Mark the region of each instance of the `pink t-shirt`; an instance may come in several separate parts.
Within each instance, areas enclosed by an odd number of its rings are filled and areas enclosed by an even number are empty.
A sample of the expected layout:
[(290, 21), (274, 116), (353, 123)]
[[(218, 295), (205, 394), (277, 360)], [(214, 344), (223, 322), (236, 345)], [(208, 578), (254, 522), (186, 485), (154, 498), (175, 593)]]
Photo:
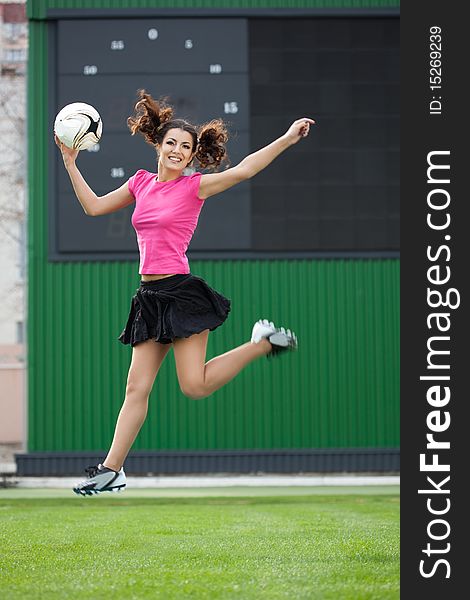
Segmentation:
[(143, 170), (139, 170), (128, 180), (128, 187), (136, 201), (131, 221), (136, 232), (140, 255), (139, 274), (186, 274), (190, 272), (186, 251), (196, 228), (199, 216), (204, 201), (198, 197), (201, 173), (196, 173), (170, 181), (159, 182), (156, 174)]

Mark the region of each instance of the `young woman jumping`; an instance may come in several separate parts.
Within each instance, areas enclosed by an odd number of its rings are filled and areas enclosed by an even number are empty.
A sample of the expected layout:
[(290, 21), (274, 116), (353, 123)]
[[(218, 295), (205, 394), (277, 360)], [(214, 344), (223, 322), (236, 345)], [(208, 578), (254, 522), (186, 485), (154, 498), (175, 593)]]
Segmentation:
[(257, 358), (298, 348), (296, 334), (262, 318), (253, 325), (250, 341), (206, 362), (206, 351), (209, 333), (225, 321), (230, 311), (230, 301), (213, 289), (201, 278), (191, 274), (186, 252), (197, 225), (199, 215), (206, 199), (251, 178), (265, 168), (281, 153), (307, 135), (314, 121), (308, 117), (296, 120), (283, 135), (265, 147), (249, 155), (234, 167), (214, 173), (184, 175), (183, 170), (197, 162), (202, 169), (217, 169), (226, 157), (227, 130), (223, 121), (215, 120), (199, 127), (173, 117), (173, 108), (140, 89), (134, 116), (127, 120), (132, 134), (140, 133), (156, 149), (158, 161), (157, 174), (140, 169), (121, 187), (99, 198), (87, 184), (76, 165), (78, 151), (69, 149), (55, 137), (76, 195), (86, 214), (92, 216), (104, 215), (136, 203), (131, 222), (136, 232), (140, 256), (140, 286), (132, 298), (128, 320), (119, 338), (121, 342), (132, 346), (132, 357), (128, 376), (124, 403), (119, 414), (111, 447), (103, 463), (86, 469), (88, 477), (74, 487), (75, 494), (86, 495), (126, 488), (124, 461), (147, 415), (148, 401), (156, 376), (169, 350), (173, 348), (177, 375), (182, 392), (189, 398), (200, 399), (209, 396), (235, 377), (245, 367)]

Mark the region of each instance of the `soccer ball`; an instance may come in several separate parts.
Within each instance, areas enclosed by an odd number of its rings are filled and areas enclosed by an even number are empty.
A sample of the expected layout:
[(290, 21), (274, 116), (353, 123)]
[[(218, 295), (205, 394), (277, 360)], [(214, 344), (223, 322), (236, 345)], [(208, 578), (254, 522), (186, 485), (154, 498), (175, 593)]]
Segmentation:
[(61, 142), (71, 149), (83, 150), (92, 147), (100, 140), (102, 132), (102, 122), (99, 112), (92, 106), (82, 102), (75, 102), (67, 105), (60, 110), (56, 117), (54, 125), (54, 131)]

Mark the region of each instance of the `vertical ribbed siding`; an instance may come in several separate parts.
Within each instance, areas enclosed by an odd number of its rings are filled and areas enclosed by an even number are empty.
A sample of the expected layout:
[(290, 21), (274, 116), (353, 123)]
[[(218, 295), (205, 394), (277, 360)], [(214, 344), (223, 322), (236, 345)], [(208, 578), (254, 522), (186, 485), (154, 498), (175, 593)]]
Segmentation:
[[(294, 328), (299, 333), (300, 351), (271, 362), (264, 359), (252, 364), (231, 383), (205, 401), (190, 401), (180, 393), (171, 353), (159, 373), (151, 399), (149, 416), (135, 444), (134, 449), (200, 449), (346, 447), (399, 446), (399, 260), (286, 260), (282, 261), (193, 261), (191, 268), (232, 300), (232, 312), (226, 324), (210, 336), (207, 357), (212, 357), (248, 340), (253, 321), (264, 316)], [(47, 263), (47, 172), (48, 168), (47, 77), (47, 23), (34, 21), (30, 25), (29, 96), (29, 289), (28, 298), (29, 386), (29, 451), (63, 451), (104, 449), (109, 445), (122, 399), (131, 351), (116, 341), (127, 316), (130, 298), (138, 284), (137, 263)], [(55, 6), (82, 8), (86, 4), (35, 2), (29, 10)], [(146, 3), (106, 3), (108, 7), (142, 6)]]
[[(38, 368), (38, 357), (46, 351), (42, 342), (40, 349), (36, 325), (41, 317), (44, 294), (43, 280), (41, 278), (41, 271), (46, 260), (44, 252), (44, 241), (46, 222), (47, 182), (46, 178), (47, 168), (47, 145), (46, 141), (47, 129), (47, 74), (47, 29), (45, 23), (30, 23), (29, 30), (28, 87), (28, 235), (28, 294), (27, 298), (28, 310), (27, 324), (28, 352), (28, 422), (34, 424), (36, 438), (33, 445), (44, 444), (42, 437), (37, 438), (37, 432), (44, 431), (44, 413), (35, 398), (33, 386), (42, 384), (44, 372)], [(28, 436), (28, 444), (32, 443)]]
[[(28, 0), (27, 5), (29, 19), (45, 19), (48, 9), (148, 9), (157, 8), (180, 9), (208, 8), (218, 9), (224, 8), (224, 4), (217, 0)], [(225, 8), (238, 9), (236, 8), (257, 9), (263, 8), (272, 9), (278, 8), (303, 9), (311, 8), (328, 9), (397, 9), (400, 4), (399, 0), (232, 0)]]

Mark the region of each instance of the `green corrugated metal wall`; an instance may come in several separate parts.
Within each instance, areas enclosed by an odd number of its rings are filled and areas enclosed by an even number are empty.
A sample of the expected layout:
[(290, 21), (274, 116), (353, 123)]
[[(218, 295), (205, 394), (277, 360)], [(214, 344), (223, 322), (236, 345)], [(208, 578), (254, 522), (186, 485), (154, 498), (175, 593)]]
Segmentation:
[[(399, 260), (369, 260), (191, 261), (191, 271), (205, 278), (214, 287), (232, 299), (232, 312), (226, 324), (211, 334), (208, 349), (208, 359), (248, 340), (255, 319), (263, 316), (292, 326), (299, 334), (300, 352), (273, 361), (261, 360), (251, 365), (232, 382), (207, 400), (190, 401), (178, 389), (173, 357), (170, 352), (157, 378), (150, 405), (149, 416), (133, 448), (138, 449), (198, 449), (364, 447), (399, 447)], [(47, 30), (45, 21), (30, 22), (29, 101), (29, 292), (28, 296), (29, 392), (28, 451), (64, 451), (105, 449), (109, 445), (124, 391), (131, 351), (116, 340), (127, 317), (130, 299), (138, 284), (138, 264), (131, 262), (48, 263), (47, 258), (47, 166), (48, 162), (47, 83)], [(59, 2), (29, 2), (29, 18), (44, 18), (46, 8), (114, 8), (155, 6), (156, 2)], [(231, 7), (296, 7), (319, 6), (350, 7), (398, 7), (397, 2), (249, 2), (231, 3)], [(159, 2), (166, 7), (212, 7), (216, 2)], [(102, 310), (95, 308), (98, 295), (102, 298)]]
[(28, 10), (28, 18), (33, 19), (44, 19), (48, 9), (82, 9), (86, 8), (107, 9), (129, 9), (164, 8), (179, 9), (212, 8), (216, 9), (227, 8), (246, 8), (250, 9), (265, 8), (288, 8), (292, 9), (303, 8), (365, 9), (376, 8), (399, 8), (399, 0), (259, 0), (231, 0), (230, 2), (217, 0), (28, 0), (27, 4)]

